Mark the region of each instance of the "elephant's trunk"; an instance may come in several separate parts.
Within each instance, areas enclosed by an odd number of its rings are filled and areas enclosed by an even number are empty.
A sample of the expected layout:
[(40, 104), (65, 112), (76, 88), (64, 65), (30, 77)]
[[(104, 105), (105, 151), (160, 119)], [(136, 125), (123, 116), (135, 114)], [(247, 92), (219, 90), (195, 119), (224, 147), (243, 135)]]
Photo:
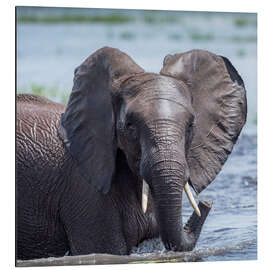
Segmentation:
[(184, 228), (182, 222), (182, 197), (184, 186), (187, 180), (187, 166), (185, 160), (184, 154), (176, 153), (167, 155), (163, 153), (158, 157), (148, 158), (148, 161), (152, 159), (151, 166), (149, 163), (144, 170), (145, 179), (149, 184), (152, 195), (154, 199), (156, 216), (157, 219), (162, 240), (166, 248), (170, 250), (181, 251), (188, 251), (193, 249), (199, 237), (202, 227), (211, 208), (211, 203), (203, 202), (198, 203), (201, 214), (200, 218), (194, 211)]

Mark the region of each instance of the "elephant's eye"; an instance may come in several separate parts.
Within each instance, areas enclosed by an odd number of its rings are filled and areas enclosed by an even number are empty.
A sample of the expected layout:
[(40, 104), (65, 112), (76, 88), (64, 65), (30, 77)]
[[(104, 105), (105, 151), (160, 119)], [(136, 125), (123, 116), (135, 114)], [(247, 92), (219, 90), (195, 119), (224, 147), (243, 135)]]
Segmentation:
[(129, 138), (136, 139), (137, 137), (137, 131), (135, 126), (132, 122), (128, 121), (126, 124), (126, 129), (128, 133)]
[(187, 148), (190, 147), (193, 136), (193, 122), (189, 123), (186, 129), (186, 146)]
[(130, 129), (134, 128), (133, 124), (131, 122), (127, 122), (126, 124), (126, 128), (129, 129)]
[(126, 125), (126, 129), (131, 132), (134, 130), (135, 130), (135, 127), (131, 122), (127, 122)]

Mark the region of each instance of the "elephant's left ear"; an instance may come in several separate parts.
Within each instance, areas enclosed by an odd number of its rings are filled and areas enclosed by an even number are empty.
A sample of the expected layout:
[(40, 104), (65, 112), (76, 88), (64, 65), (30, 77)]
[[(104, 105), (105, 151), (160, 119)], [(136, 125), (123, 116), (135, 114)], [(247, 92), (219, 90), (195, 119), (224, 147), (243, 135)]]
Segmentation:
[(173, 77), (185, 83), (190, 91), (192, 98), (192, 104), (195, 114), (195, 118), (193, 130), (193, 139), (187, 157), (190, 170), (190, 181), (197, 194), (209, 185), (220, 171), (232, 150), (246, 120), (247, 108), (245, 87), (242, 79), (236, 70), (228, 59), (203, 50), (194, 50), (179, 54), (167, 57), (160, 74)]

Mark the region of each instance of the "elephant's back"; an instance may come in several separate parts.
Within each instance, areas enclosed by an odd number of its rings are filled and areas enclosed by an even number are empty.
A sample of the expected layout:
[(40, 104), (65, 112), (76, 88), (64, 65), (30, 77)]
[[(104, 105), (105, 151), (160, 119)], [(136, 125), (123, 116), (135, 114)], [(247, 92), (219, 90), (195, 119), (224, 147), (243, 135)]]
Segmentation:
[(65, 108), (64, 104), (57, 103), (50, 100), (44, 97), (32, 94), (18, 94), (16, 97), (17, 108), (17, 112), (19, 113), (27, 111), (37, 112), (39, 111), (43, 111), (52, 112), (60, 114), (64, 112)]
[[(52, 101), (46, 98), (37, 95), (29, 94), (20, 94), (16, 96), (17, 114), (17, 124), (24, 121), (25, 126), (29, 125), (35, 127), (38, 125), (40, 129), (44, 129), (46, 131), (55, 125), (59, 121), (60, 115), (65, 111), (65, 105), (58, 103)], [(17, 128), (17, 132), (21, 132), (20, 125), (18, 130)]]
[(65, 154), (62, 143), (59, 138), (57, 132), (61, 114), (65, 111), (65, 105), (57, 103), (36, 95), (24, 94), (19, 94), (17, 97), (17, 110), (16, 133), (17, 152), (16, 152), (18, 161), (22, 161), (23, 163), (30, 162), (34, 166), (39, 163), (44, 162), (49, 163), (46, 165), (53, 166), (58, 163)]

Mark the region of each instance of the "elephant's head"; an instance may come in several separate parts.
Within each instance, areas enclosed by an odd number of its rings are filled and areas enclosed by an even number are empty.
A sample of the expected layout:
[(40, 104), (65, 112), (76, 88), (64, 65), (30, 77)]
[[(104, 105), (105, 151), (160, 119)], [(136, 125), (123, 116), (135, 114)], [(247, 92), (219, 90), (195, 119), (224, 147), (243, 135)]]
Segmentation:
[(198, 194), (213, 181), (230, 153), (246, 120), (246, 100), (244, 83), (228, 59), (200, 50), (195, 50), (180, 54), (166, 56), (160, 74), (146, 73), (128, 56), (119, 50), (107, 47), (99, 50), (84, 61), (75, 71), (74, 86), (65, 112), (62, 116), (59, 133), (72, 155), (77, 161), (83, 176), (105, 194), (109, 191), (114, 173), (117, 148), (124, 153), (130, 168), (139, 181), (143, 181), (144, 196), (147, 197), (147, 188), (149, 188), (155, 203), (156, 214), (162, 239), (167, 248), (175, 250), (188, 250), (193, 249), (208, 211), (204, 211), (205, 204), (193, 205), (199, 217), (194, 214), (185, 227), (182, 226), (182, 193), (190, 184)]

